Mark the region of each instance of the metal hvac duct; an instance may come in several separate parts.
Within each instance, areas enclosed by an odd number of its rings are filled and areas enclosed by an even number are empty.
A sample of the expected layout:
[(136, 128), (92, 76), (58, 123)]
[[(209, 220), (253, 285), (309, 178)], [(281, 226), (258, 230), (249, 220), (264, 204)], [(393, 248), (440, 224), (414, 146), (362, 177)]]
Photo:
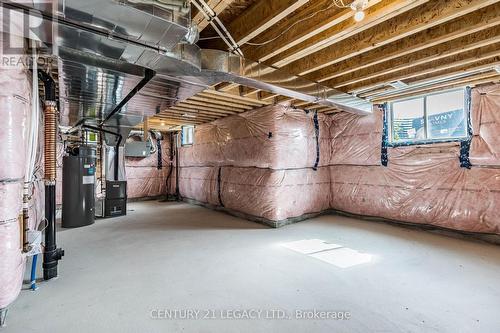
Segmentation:
[(189, 32), (190, 23), (188, 14), (177, 9), (180, 1), (172, 1), (170, 7), (160, 6), (167, 4), (168, 0), (156, 1), (94, 0), (90, 1), (72, 0), (61, 0), (58, 13), (41, 12), (45, 20), (58, 20), (58, 51), (61, 58), (60, 98), (63, 125), (71, 125), (83, 118), (105, 119), (109, 113), (143, 77), (140, 73), (146, 68), (154, 70), (156, 75), (129, 103), (106, 123), (115, 128), (133, 126), (141, 122), (145, 116), (151, 116), (220, 82), (232, 82), (298, 99), (321, 104), (352, 113), (366, 114), (371, 112), (372, 104), (365, 100), (321, 85), (303, 78), (223, 51), (213, 50), (201, 50), (197, 46), (183, 43)]

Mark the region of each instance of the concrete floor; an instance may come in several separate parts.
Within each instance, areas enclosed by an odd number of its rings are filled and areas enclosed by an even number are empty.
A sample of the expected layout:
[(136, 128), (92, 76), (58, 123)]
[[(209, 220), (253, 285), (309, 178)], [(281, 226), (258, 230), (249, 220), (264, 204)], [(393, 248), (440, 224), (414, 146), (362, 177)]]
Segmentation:
[[(272, 229), (218, 212), (182, 203), (143, 202), (130, 204), (129, 216), (99, 221), (90, 227), (60, 231), (58, 244), (65, 249), (66, 255), (60, 265), (60, 279), (40, 284), (37, 292), (24, 291), (10, 309), (5, 332), (289, 332), (500, 332), (500, 247), (493, 245), (451, 238), (426, 232), (336, 216), (324, 216), (278, 229)], [(344, 269), (283, 247), (281, 243), (314, 238), (320, 239), (374, 255), (372, 262)], [(218, 319), (176, 320), (150, 318), (156, 309), (164, 310), (187, 309), (212, 310)], [(294, 318), (296, 309), (349, 311), (350, 320), (298, 320)], [(220, 319), (236, 309), (263, 310), (260, 319)], [(273, 309), (280, 309), (293, 319), (279, 319), (280, 312)]]

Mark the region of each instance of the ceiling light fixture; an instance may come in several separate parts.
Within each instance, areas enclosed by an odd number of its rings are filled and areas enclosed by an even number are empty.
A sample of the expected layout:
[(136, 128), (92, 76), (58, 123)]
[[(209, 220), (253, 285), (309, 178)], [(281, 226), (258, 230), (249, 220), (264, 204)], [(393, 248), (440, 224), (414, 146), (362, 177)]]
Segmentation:
[(365, 14), (364, 9), (366, 9), (368, 5), (368, 0), (356, 0), (352, 2), (350, 6), (353, 11), (355, 11), (354, 18), (355, 21), (358, 22), (362, 21), (365, 17)]

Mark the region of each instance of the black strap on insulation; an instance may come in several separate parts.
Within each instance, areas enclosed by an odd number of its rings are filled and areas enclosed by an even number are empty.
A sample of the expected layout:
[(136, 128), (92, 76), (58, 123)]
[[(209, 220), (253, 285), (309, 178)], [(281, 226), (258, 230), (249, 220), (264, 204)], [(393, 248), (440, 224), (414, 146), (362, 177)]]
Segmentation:
[(312, 169), (316, 171), (318, 168), (319, 163), (320, 159), (320, 154), (319, 131), (320, 131), (319, 126), (318, 114), (316, 110), (314, 113), (313, 119), (315, 132), (316, 148), (316, 158), (315, 163)]
[(162, 155), (161, 140), (159, 139), (156, 140), (157, 150), (157, 160), (158, 158), (157, 164), (157, 168), (158, 170), (162, 169), (163, 165)]
[(221, 192), (221, 181), (222, 171), (222, 167), (219, 167), (218, 172), (217, 183), (218, 197), (219, 203), (221, 207), (224, 207), (224, 205), (222, 201)]
[(473, 136), (472, 128), (471, 115), (471, 88), (467, 86), (466, 93), (466, 107), (468, 111), (467, 114), (467, 125), (468, 139), (461, 141), (460, 146), (460, 154), (459, 159), (460, 163), (460, 167), (464, 168), (471, 169), (472, 165), (469, 158), (470, 154), (470, 149)]
[(381, 165), (387, 167), (388, 165), (388, 149), (389, 143), (388, 130), (387, 107), (387, 103), (380, 106), (382, 108), (383, 112), (383, 130), (382, 134), (381, 155)]

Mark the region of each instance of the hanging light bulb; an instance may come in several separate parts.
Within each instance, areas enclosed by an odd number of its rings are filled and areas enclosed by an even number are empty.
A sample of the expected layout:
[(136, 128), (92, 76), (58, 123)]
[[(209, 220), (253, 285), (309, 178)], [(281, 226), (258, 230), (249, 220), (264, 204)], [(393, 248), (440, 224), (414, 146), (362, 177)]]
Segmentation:
[(356, 22), (359, 22), (363, 20), (365, 16), (365, 14), (363, 10), (360, 10), (355, 12), (354, 18)]
[(360, 22), (361, 21), (365, 18), (365, 14), (364, 9), (367, 8), (368, 4), (368, 0), (356, 0), (351, 3), (351, 8), (354, 12), (355, 10), (354, 18), (356, 22)]

